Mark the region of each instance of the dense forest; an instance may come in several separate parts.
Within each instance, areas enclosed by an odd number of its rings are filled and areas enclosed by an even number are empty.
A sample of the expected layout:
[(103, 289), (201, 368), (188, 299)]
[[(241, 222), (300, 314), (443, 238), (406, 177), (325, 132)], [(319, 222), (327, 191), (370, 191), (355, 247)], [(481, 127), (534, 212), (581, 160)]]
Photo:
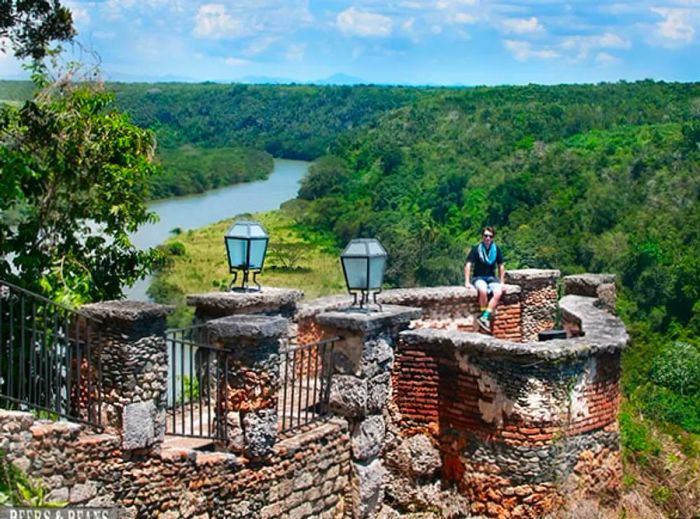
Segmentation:
[[(157, 155), (163, 167), (152, 183), (151, 197), (158, 198), (195, 193), (229, 184), (266, 178), (272, 170), (271, 156), (293, 159), (312, 160), (328, 152), (340, 134), (348, 134), (375, 123), (383, 113), (410, 103), (435, 90), (408, 88), (289, 85), (229, 85), (212, 83), (196, 84), (163, 83), (159, 84), (131, 83), (109, 83), (109, 89), (115, 93), (115, 106), (128, 114), (135, 124), (154, 131), (158, 142)], [(33, 87), (30, 82), (13, 81), (0, 81), (0, 102), (15, 102), (31, 98)]]

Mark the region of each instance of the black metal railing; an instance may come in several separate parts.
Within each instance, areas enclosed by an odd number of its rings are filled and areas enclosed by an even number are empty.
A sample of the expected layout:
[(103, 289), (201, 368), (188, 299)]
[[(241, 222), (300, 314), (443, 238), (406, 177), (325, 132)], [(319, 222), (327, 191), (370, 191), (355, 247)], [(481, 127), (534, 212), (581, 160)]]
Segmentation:
[(102, 375), (98, 348), (101, 344), (98, 320), (26, 290), (11, 283), (0, 280), (0, 404), (3, 408), (36, 412), (40, 417), (55, 418), (60, 417), (98, 427), (102, 426)]
[(166, 339), (168, 350), (168, 377), (166, 433), (170, 435), (225, 440), (230, 436), (230, 430), (238, 424), (229, 423), (233, 413), (228, 413), (226, 407), (226, 393), (228, 386), (228, 351), (211, 346), (205, 325), (198, 325), (185, 328), (166, 330)]
[(279, 433), (287, 435), (325, 417), (328, 413), (328, 404), (330, 392), (330, 379), (332, 372), (333, 352), (339, 337), (335, 337), (304, 345), (290, 346), (281, 351), (281, 386), (278, 405), (279, 425)]

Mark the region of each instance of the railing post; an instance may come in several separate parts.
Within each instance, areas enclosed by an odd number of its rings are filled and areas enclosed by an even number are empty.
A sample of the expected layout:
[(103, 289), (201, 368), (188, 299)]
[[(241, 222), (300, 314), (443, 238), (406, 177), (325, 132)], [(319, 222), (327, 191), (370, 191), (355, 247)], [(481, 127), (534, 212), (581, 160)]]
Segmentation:
[(287, 335), (289, 324), (287, 319), (277, 316), (240, 315), (216, 319), (208, 322), (207, 327), (212, 345), (220, 347), (223, 351), (220, 357), (219, 402), (216, 420), (219, 425), (226, 428), (226, 436), (231, 438), (235, 435), (229, 427), (241, 424), (244, 453), (253, 460), (270, 456), (277, 437), (277, 409), (280, 384), (280, 343)]
[(352, 309), (327, 312), (317, 316), (317, 321), (322, 328), (325, 336), (340, 336), (344, 338), (335, 346), (333, 357), (333, 371), (330, 390), (330, 408), (332, 413), (343, 417), (348, 421), (352, 442), (353, 467), (352, 476), (352, 494), (353, 516), (362, 518), (374, 516), (383, 498), (383, 482), (385, 470), (380, 457), (384, 444), (386, 429), (383, 415), (390, 389), (390, 374), (394, 359), (394, 348), (399, 332), (407, 328), (411, 321), (420, 317), (421, 309), (384, 304), (381, 312), (366, 313)]
[(121, 434), (123, 448), (127, 450), (146, 449), (156, 447), (161, 443), (164, 436), (167, 380), (167, 353), (165, 339), (165, 319), (171, 308), (166, 306), (134, 301), (109, 301), (82, 306), (81, 311), (101, 321), (97, 330), (93, 330), (95, 343), (94, 352), (100, 359), (104, 400), (101, 409), (105, 427)]

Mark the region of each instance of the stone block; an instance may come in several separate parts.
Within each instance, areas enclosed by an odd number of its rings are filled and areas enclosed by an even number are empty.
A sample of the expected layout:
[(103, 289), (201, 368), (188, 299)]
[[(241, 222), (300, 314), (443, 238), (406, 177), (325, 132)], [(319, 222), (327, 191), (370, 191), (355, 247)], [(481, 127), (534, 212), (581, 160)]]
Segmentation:
[(600, 285), (615, 283), (615, 274), (598, 274), (586, 273), (567, 276), (563, 278), (565, 295), (575, 295), (589, 297), (598, 297), (597, 290)]
[(368, 381), (367, 412), (371, 414), (378, 414), (382, 412), (386, 405), (388, 398), (390, 383), (390, 373), (383, 373), (373, 378)]
[(330, 409), (335, 414), (345, 417), (354, 418), (363, 417), (366, 413), (368, 392), (366, 379), (360, 379), (351, 375), (334, 375), (331, 380), (331, 384), (329, 400)]
[(358, 463), (353, 463), (354, 468), (353, 472), (352, 490), (353, 492), (352, 499), (355, 516), (363, 519), (374, 517), (379, 509), (383, 500), (384, 494), (384, 480), (386, 471), (380, 459), (376, 459), (368, 464)]
[(89, 500), (93, 498), (97, 495), (97, 489), (96, 485), (92, 482), (88, 482), (83, 484), (78, 484), (71, 488), (70, 493), (70, 503), (81, 503)]
[(280, 314), (290, 317), (294, 314), (298, 302), (302, 299), (304, 294), (301, 290), (275, 287), (263, 287), (261, 291), (241, 292), (213, 292), (188, 295), (186, 299), (187, 305), (196, 307), (196, 315), (200, 320), (205, 321), (222, 317), (240, 314)]
[(442, 463), (440, 454), (429, 438), (422, 434), (417, 434), (405, 440), (401, 447), (401, 457), (405, 457), (405, 462), (403, 465), (409, 469), (413, 477), (422, 477), (431, 476), (442, 467)]
[(599, 285), (596, 292), (598, 299), (598, 306), (614, 314), (616, 311), (616, 301), (617, 299), (615, 283), (604, 283)]
[(421, 315), (421, 310), (417, 308), (391, 305), (384, 305), (382, 311), (375, 311), (367, 313), (355, 308), (328, 312), (318, 315), (317, 320), (322, 326), (346, 331), (369, 335), (391, 330), (395, 328), (406, 328), (412, 319), (418, 319)]
[(211, 334), (212, 339), (218, 339), (223, 341), (234, 340), (240, 338), (253, 338), (260, 339), (281, 337), (287, 334), (289, 323), (287, 319), (279, 316), (245, 315), (236, 315), (213, 320), (207, 323), (207, 328)]
[(378, 456), (383, 448), (386, 431), (384, 419), (381, 415), (371, 415), (355, 425), (351, 433), (351, 440), (354, 459), (360, 461), (366, 461)]
[(556, 283), (561, 274), (559, 270), (549, 269), (519, 269), (506, 271), (505, 279), (506, 283), (515, 285), (529, 289), (537, 288)]
[(149, 447), (156, 443), (159, 439), (156, 435), (156, 422), (158, 413), (154, 402), (151, 400), (146, 402), (139, 402), (126, 405), (123, 412), (122, 441), (122, 447), (126, 450), (141, 449)]
[(366, 377), (372, 377), (376, 375), (390, 370), (393, 364), (394, 354), (391, 346), (384, 337), (378, 337), (377, 339), (368, 341), (364, 344), (362, 352), (362, 374)]
[(242, 413), (242, 422), (244, 441), (244, 451), (248, 457), (255, 459), (267, 457), (271, 455), (277, 438), (277, 409), (265, 409), (246, 413)]

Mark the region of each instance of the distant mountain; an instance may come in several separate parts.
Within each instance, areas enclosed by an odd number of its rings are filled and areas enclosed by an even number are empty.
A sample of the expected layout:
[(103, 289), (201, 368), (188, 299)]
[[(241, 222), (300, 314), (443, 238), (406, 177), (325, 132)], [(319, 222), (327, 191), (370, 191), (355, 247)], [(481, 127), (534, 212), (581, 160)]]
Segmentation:
[(336, 73), (326, 78), (313, 81), (311, 83), (319, 85), (356, 85), (361, 84), (366, 85), (372, 83), (363, 79), (356, 77), (340, 73)]
[(302, 83), (288, 78), (275, 77), (263, 76), (245, 76), (236, 81), (237, 82), (251, 84), (285, 84)]

